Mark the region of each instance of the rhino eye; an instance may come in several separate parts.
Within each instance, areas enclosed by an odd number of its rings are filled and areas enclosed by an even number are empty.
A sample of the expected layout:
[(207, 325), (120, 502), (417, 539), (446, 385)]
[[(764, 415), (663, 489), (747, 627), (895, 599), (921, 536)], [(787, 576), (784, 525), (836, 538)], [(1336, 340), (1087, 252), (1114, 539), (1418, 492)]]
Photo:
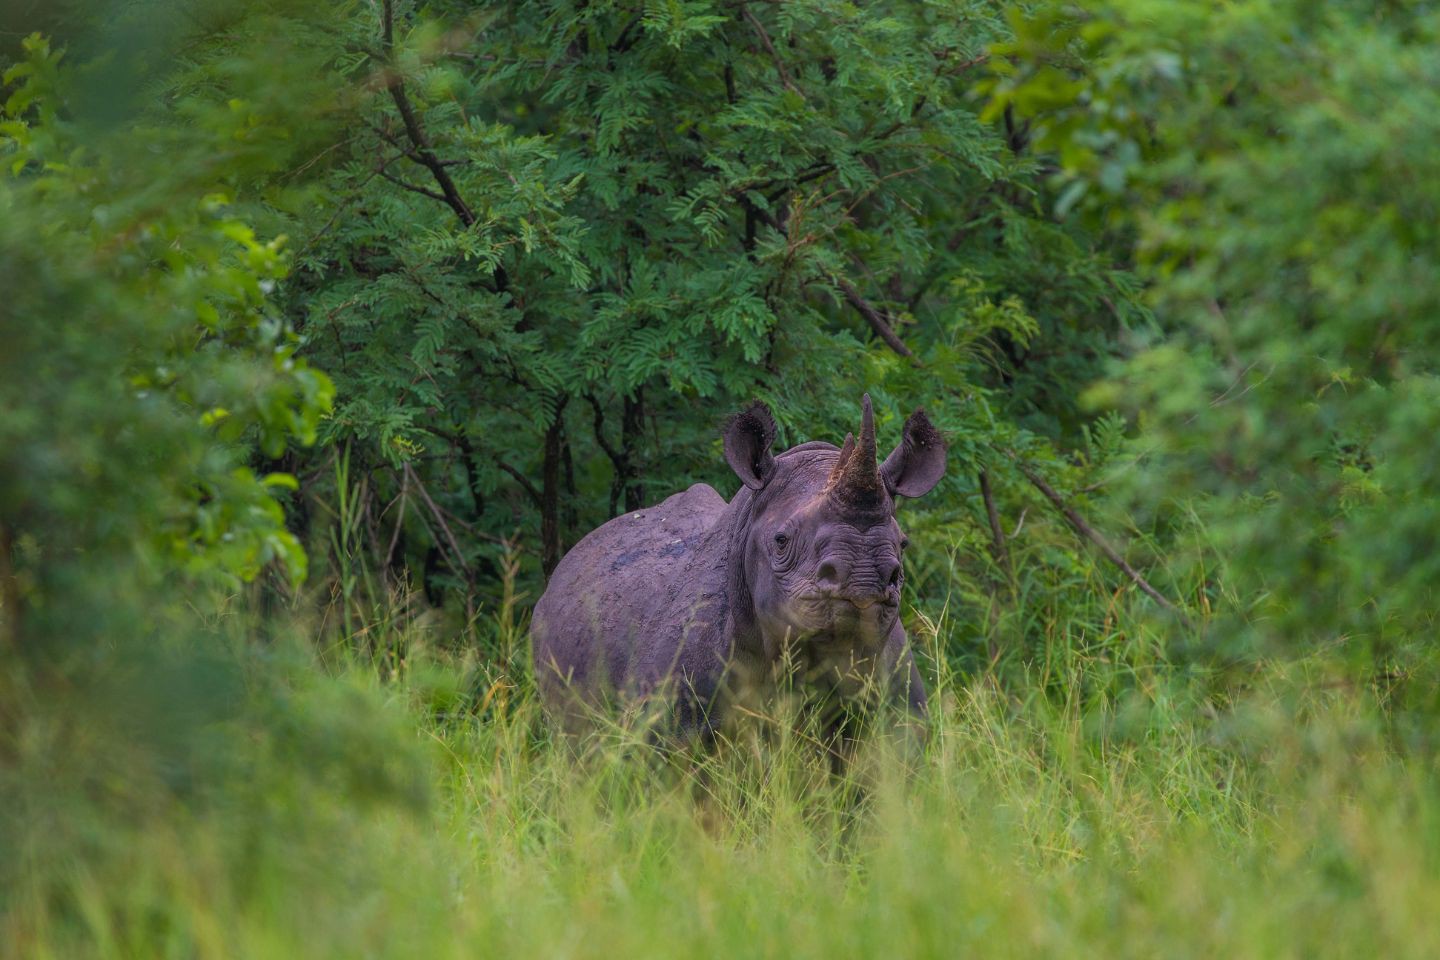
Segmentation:
[(784, 533), (777, 533), (774, 538), (776, 545), (781, 548), (785, 547), (789, 541), (789, 537)]
[(902, 551), (909, 547), (910, 541), (908, 537), (902, 537), (900, 544), (900, 548)]

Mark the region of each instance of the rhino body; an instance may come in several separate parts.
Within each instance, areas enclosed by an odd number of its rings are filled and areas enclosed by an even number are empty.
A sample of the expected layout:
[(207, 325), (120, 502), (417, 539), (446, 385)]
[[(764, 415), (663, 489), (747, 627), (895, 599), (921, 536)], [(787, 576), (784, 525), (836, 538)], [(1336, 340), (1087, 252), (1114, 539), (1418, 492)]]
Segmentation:
[(697, 484), (650, 508), (616, 517), (587, 535), (562, 559), (535, 609), (531, 627), (536, 674), (544, 703), (572, 730), (605, 699), (659, 705), (680, 732), (704, 737), (714, 733), (738, 703), (761, 704), (784, 675), (816, 699), (843, 703), (888, 701), (922, 717), (927, 699), (898, 614), (903, 536), (894, 520), (894, 494), (916, 496), (930, 488), (944, 470), (944, 448), (938, 434), (918, 411), (906, 424), (905, 439), (881, 468), (875, 462), (873, 420), (866, 397), (860, 444), (848, 436), (844, 447), (813, 441), (772, 456), (774, 426), (767, 409), (758, 405), (731, 421), (725, 432), (726, 455), (744, 484), (729, 503), (707, 484)]

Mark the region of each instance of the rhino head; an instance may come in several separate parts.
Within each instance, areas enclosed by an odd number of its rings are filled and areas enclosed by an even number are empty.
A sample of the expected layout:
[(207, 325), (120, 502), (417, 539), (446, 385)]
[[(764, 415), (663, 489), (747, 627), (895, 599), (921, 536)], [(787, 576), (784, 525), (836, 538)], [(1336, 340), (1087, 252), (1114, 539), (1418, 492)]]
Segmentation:
[(768, 408), (758, 403), (729, 422), (724, 433), (724, 455), (748, 490), (748, 505), (731, 537), (731, 594), (742, 608), (731, 612), (745, 632), (758, 639), (764, 659), (774, 662), (782, 649), (793, 649), (812, 673), (833, 669), (843, 674), (856, 663), (877, 662), (876, 655), (897, 629), (903, 573), (902, 558), (907, 541), (895, 518), (895, 497), (919, 497), (933, 488), (945, 472), (946, 454), (943, 438), (921, 410), (906, 419), (901, 441), (882, 463), (877, 460), (874, 418), (868, 394), (863, 399), (859, 436), (847, 435), (841, 448), (820, 441), (802, 444), (776, 456), (770, 451), (777, 431)]

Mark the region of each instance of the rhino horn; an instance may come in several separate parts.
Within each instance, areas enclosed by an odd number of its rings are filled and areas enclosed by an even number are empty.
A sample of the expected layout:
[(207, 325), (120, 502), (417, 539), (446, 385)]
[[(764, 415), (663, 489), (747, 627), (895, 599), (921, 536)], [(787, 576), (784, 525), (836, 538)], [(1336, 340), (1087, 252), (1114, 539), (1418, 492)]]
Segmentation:
[(878, 506), (883, 500), (885, 492), (884, 485), (878, 469), (874, 420), (870, 398), (867, 393), (862, 400), (862, 423), (858, 442), (849, 434), (827, 482), (827, 491), (832, 498), (843, 505), (863, 508)]
[(838, 476), (843, 473), (845, 464), (855, 451), (855, 442), (853, 434), (847, 433), (845, 440), (835, 464), (828, 479), (828, 485), (833, 486), (836, 482)]

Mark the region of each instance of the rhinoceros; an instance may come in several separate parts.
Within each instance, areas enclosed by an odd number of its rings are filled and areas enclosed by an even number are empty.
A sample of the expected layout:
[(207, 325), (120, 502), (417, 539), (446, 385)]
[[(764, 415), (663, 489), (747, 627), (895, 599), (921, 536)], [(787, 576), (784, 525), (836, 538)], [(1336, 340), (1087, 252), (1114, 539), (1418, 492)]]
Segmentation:
[(917, 721), (926, 713), (926, 694), (899, 616), (905, 536), (895, 519), (895, 497), (917, 498), (932, 489), (945, 472), (946, 444), (922, 410), (905, 421), (901, 441), (882, 463), (877, 463), (874, 419), (869, 395), (863, 397), (859, 439), (847, 434), (843, 446), (815, 440), (772, 454), (776, 428), (770, 409), (758, 401), (723, 427), (723, 453), (743, 485), (729, 504), (707, 484), (696, 484), (654, 506), (612, 519), (580, 540), (559, 563), (534, 611), (531, 629), (536, 675), (544, 706), (568, 728), (583, 726), (597, 704), (616, 698), (655, 705), (676, 734), (712, 738), (733, 710), (774, 689), (783, 674), (814, 698), (844, 705), (888, 700)]

